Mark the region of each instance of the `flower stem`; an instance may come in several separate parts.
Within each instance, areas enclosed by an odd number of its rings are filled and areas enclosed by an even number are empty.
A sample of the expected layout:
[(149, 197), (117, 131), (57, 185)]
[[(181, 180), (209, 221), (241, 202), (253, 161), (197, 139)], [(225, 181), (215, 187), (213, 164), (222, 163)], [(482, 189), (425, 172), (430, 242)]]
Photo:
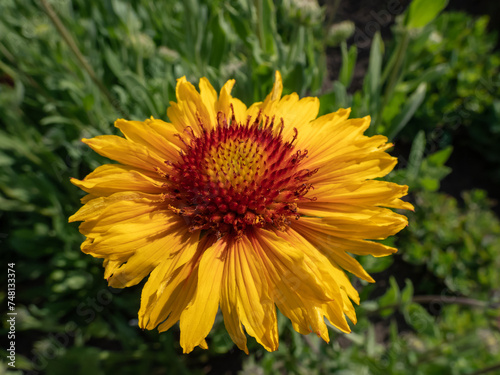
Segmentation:
[(500, 307), (500, 303), (493, 303), (474, 299), (465, 297), (456, 297), (436, 295), (423, 295), (421, 296), (414, 296), (412, 299), (413, 302), (418, 303), (437, 303), (435, 302), (454, 304), (466, 305), (474, 307), (485, 308), (496, 308)]
[(500, 363), (498, 363), (496, 364), (483, 369), (474, 372), (469, 375), (480, 375), (489, 373), (500, 369)]
[[(500, 302), (491, 302), (483, 301), (465, 297), (459, 297), (436, 295), (423, 295), (419, 296), (414, 296), (411, 301), (412, 303), (427, 304), (437, 303), (444, 304), (453, 304), (464, 305), (473, 307), (477, 308), (490, 309), (496, 309), (500, 308)], [(403, 303), (399, 302), (391, 305), (380, 307), (378, 309), (368, 312), (367, 315), (374, 315), (378, 314), (381, 310), (390, 309), (394, 309), (402, 307)]]

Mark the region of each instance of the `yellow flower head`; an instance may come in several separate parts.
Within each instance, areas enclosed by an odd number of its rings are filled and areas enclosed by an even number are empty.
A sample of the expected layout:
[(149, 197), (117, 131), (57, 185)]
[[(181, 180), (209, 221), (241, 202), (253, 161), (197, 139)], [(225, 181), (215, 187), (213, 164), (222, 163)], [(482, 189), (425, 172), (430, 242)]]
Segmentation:
[(359, 303), (359, 296), (344, 272), (348, 271), (369, 282), (374, 281), (350, 254), (384, 256), (397, 250), (370, 239), (380, 240), (396, 233), (407, 225), (407, 219), (387, 208), (413, 209), (411, 205), (399, 199), (407, 193), (407, 187), (377, 180), (391, 171), (398, 161), (385, 152), (391, 145), (384, 136), (363, 136), (371, 118), (348, 119), (349, 110), (345, 109), (318, 118), (319, 100), (311, 97), (299, 100), (297, 93), (282, 97), (282, 80), (277, 71), (274, 87), (265, 100), (248, 107), (229, 94), (235, 80), (227, 81), (219, 95), (205, 78), (200, 79), (199, 92), (183, 77), (176, 83), (177, 103), (173, 102), (167, 112), (171, 124), (154, 118), (143, 121), (117, 120), (115, 124), (126, 138), (108, 135), (82, 140), (95, 151), (120, 163), (103, 165), (82, 180), (72, 179), (74, 184), (89, 193), (83, 200), (84, 205), (69, 221), (81, 221), (80, 230), (87, 238), (82, 245), (82, 251), (104, 260), (105, 276), (110, 286), (120, 288), (134, 285), (150, 275), (142, 292), (139, 327), (165, 331), (180, 320), (180, 343), (186, 353), (196, 346), (207, 348), (206, 339), (220, 306), (227, 330), (238, 347), (248, 353), (245, 331), (271, 352), (279, 348), (275, 305), (291, 320), (295, 330), (303, 334), (313, 332), (329, 341), (325, 318), (341, 331), (350, 332), (346, 316), (355, 324), (356, 318), (352, 302)]

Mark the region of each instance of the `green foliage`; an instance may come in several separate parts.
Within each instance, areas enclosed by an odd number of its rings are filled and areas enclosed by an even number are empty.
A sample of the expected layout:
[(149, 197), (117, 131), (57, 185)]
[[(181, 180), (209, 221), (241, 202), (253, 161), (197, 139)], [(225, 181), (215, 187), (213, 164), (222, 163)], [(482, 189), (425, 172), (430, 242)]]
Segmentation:
[[(498, 359), (498, 346), (500, 342), (500, 334), (492, 328), (491, 324), (498, 317), (498, 313), (487, 316), (480, 311), (457, 305), (447, 305), (453, 298), (436, 299), (434, 303), (442, 309), (439, 319), (435, 317), (419, 304), (411, 302), (413, 288), (408, 280), (404, 289), (400, 290), (396, 283), (392, 280), (390, 291), (373, 304), (381, 309), (367, 312), (362, 304), (359, 322), (350, 334), (341, 334), (334, 331), (334, 338), (329, 345), (321, 343), (319, 338), (314, 336), (302, 336), (285, 326), (279, 351), (272, 353), (265, 353), (262, 358), (257, 354), (251, 356), (243, 365), (243, 369), (240, 374), (261, 374), (270, 375), (278, 373), (301, 374), (332, 374), (355, 375), (362, 374), (385, 375), (411, 375), (469, 374)], [(387, 319), (390, 324), (372, 323), (363, 312), (371, 316), (387, 310), (383, 308), (387, 302), (394, 303), (391, 308), (402, 315), (389, 315)], [(409, 327), (402, 333), (403, 326)], [(394, 298), (395, 294), (401, 298)]]
[(410, 191), (414, 192), (423, 190), (433, 192), (438, 190), (440, 186), (440, 181), (450, 173), (451, 169), (445, 165), (452, 152), (452, 147), (449, 146), (430, 155), (424, 158), (426, 147), (425, 133), (421, 130), (414, 140), (410, 152), (408, 161), (400, 157), (400, 162), (404, 167), (393, 172), (389, 177), (392, 181), (401, 184), (405, 184), (409, 186)]
[(404, 254), (404, 259), (413, 264), (424, 264), (434, 274), (442, 279), (447, 287), (453, 292), (483, 300), (492, 298), (492, 294), (500, 283), (500, 276), (496, 270), (500, 267), (500, 221), (490, 209), (490, 204), (484, 191), (475, 190), (463, 194), (464, 207), (460, 207), (455, 199), (443, 194), (425, 191), (415, 194), (415, 213), (410, 215), (409, 219), (411, 224), (402, 239), (407, 245)]
[[(451, 171), (445, 164), (451, 154), (457, 114), (468, 127), (475, 148), (488, 150), (486, 157), (496, 160), (500, 112), (497, 80), (500, 59), (493, 49), (496, 37), (486, 33), (487, 19), (447, 13), (437, 16), (447, 2), (416, 0), (396, 22), (393, 41), (384, 41), (378, 33), (372, 43), (369, 62), (362, 89), (350, 94), (359, 49), (346, 44), (354, 24), (342, 23), (324, 31), (324, 10), (315, 1), (287, 0), (186, 0), (181, 2), (52, 0), (51, 4), (92, 70), (88, 72), (43, 9), (42, 3), (5, 0), (0, 15), (0, 246), (16, 265), (17, 352), (17, 369), (49, 374), (202, 374), (241, 370), (241, 374), (468, 374), (500, 361), (500, 340), (498, 322), (500, 226), (483, 191), (464, 193), (462, 202), (438, 192), (441, 180)], [(249, 104), (263, 99), (272, 86), (275, 69), (282, 71), (285, 89), (302, 95), (319, 92), (326, 78), (325, 45), (339, 45), (342, 62), (338, 81), (331, 83), (332, 90), (321, 97), (321, 114), (352, 105), (354, 117), (372, 115), (371, 134), (380, 132), (392, 139), (413, 140), (407, 161), (400, 157), (401, 168), (391, 174), (392, 181), (409, 185), (416, 212), (410, 215), (410, 226), (398, 239), (385, 242), (401, 249), (401, 256), (358, 259), (381, 282), (361, 288), (362, 304), (357, 308), (358, 322), (348, 336), (331, 327), (329, 345), (314, 335), (300, 336), (283, 316), (279, 315), (280, 350), (269, 354), (250, 337), (248, 357), (233, 346), (219, 314), (208, 340), (209, 351), (196, 350), (188, 356), (180, 355), (178, 327), (161, 334), (136, 328), (141, 286), (119, 290), (108, 288), (102, 274), (102, 262), (78, 251), (82, 238), (75, 225), (66, 220), (80, 205), (81, 192), (68, 182), (70, 177), (82, 177), (105, 161), (81, 143), (79, 139), (116, 132), (111, 125), (119, 117), (142, 120), (150, 116), (165, 119), (169, 101), (175, 100), (175, 79), (184, 75), (194, 84), (204, 75), (218, 88), (228, 79), (237, 79), (233, 94)], [(434, 282), (424, 284), (399, 272), (399, 267), (423, 267)], [(438, 149), (429, 154), (429, 142), (435, 142), (436, 128), (443, 130)], [(437, 311), (424, 298), (438, 293)], [(459, 304), (459, 298), (474, 299), (476, 305)], [(6, 303), (5, 291), (0, 291), (0, 302)], [(7, 327), (4, 322), (0, 333), (5, 336)], [(1, 362), (0, 372), (8, 368)]]
[[(425, 99), (428, 85), (441, 74), (441, 69), (436, 67), (415, 79), (409, 79), (409, 58), (408, 46), (417, 43), (422, 33), (421, 29), (415, 30), (413, 26), (403, 24), (403, 17), (399, 17), (395, 28), (394, 42), (387, 48), (382, 39), (380, 33), (376, 33), (372, 41), (368, 68), (363, 83), (362, 89), (351, 94), (347, 92), (352, 81), (357, 55), (357, 48), (353, 45), (348, 50), (346, 41), (341, 43), (342, 63), (339, 75), (339, 80), (333, 84), (333, 90), (321, 96), (322, 106), (320, 113), (328, 113), (342, 107), (353, 107), (353, 116), (360, 117), (370, 115), (372, 121), (368, 134), (383, 133), (393, 140), (405, 128)], [(411, 21), (411, 24), (421, 24), (422, 20)], [(433, 11), (438, 12), (442, 9), (437, 7)], [(417, 16), (411, 14), (406, 17), (413, 18)], [(415, 3), (426, 3), (419, 1)]]
[(488, 17), (484, 16), (476, 20), (464, 13), (447, 13), (437, 16), (447, 1), (413, 1), (405, 14), (397, 19), (394, 28), (394, 40), (386, 47), (377, 33), (372, 41), (369, 64), (362, 89), (349, 95), (348, 90), (352, 80), (357, 53), (354, 44), (348, 51), (346, 42), (341, 43), (342, 63), (338, 81), (334, 83), (332, 91), (323, 95), (321, 113), (327, 113), (342, 107), (353, 107), (353, 115), (359, 117), (370, 115), (372, 119), (372, 126), (369, 130), (370, 134), (383, 133), (393, 140), (401, 136), (405, 141), (413, 139), (419, 130), (424, 130), (442, 147), (449, 145), (454, 132), (460, 125), (467, 125), (467, 130), (475, 142), (470, 145), (485, 154), (487, 159), (499, 164), (500, 158), (496, 145), (500, 140), (500, 104), (497, 99), (499, 92), (498, 76), (500, 72), (500, 55), (494, 51), (497, 36), (487, 33)]
[[(435, 80), (430, 88), (429, 97), (417, 118), (421, 116), (426, 116), (439, 119), (437, 126), (469, 125), (475, 122), (475, 117), (484, 113), (493, 102), (499, 91), (495, 84), (500, 68), (500, 56), (493, 51), (496, 43), (496, 35), (487, 33), (488, 19), (487, 15), (477, 19), (463, 13), (445, 13), (429, 25), (413, 46), (409, 53), (412, 58), (412, 63), (410, 67), (411, 76), (416, 78), (432, 67), (442, 64), (446, 66), (439, 78)], [(441, 42), (446, 39), (446, 43)]]
[(430, 22), (445, 8), (448, 3), (448, 0), (415, 0), (410, 3), (406, 24), (410, 28), (418, 28), (426, 26)]
[(481, 152), (486, 159), (500, 164), (500, 154), (496, 146), (500, 139), (500, 123), (498, 98), (500, 91), (498, 77), (500, 73), (500, 54), (494, 50), (497, 40), (496, 35), (487, 31), (489, 19), (486, 15), (476, 19), (464, 13), (444, 13), (426, 27), (418, 38), (409, 46), (408, 55), (411, 62), (408, 66), (408, 75), (411, 80), (418, 80), (425, 76), (433, 76), (430, 82), (426, 101), (415, 114), (415, 118), (405, 131), (402, 136), (412, 138), (420, 128), (432, 134), (441, 147), (451, 143), (458, 128), (463, 127), (473, 140), (469, 146)]

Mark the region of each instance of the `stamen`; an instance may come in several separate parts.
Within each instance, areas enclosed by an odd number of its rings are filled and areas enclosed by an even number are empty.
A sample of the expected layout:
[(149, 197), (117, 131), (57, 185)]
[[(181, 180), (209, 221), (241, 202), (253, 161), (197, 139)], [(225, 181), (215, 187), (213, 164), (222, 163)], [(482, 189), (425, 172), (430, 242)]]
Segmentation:
[(293, 145), (293, 144), (297, 138), (298, 136), (298, 132), (297, 128), (294, 128), (294, 135), (291, 141), (287, 143), (287, 146), (291, 148)]
[(236, 121), (234, 107), (230, 104), (231, 114), (230, 122), (223, 112), (217, 112), (217, 125), (213, 128), (207, 127), (202, 118), (197, 114), (197, 120), (203, 134), (196, 136), (192, 128), (188, 127), (185, 131), (191, 139), (189, 145), (182, 136), (177, 135), (186, 147), (182, 155), (182, 161), (168, 164), (174, 172), (164, 177), (170, 182), (165, 184), (167, 192), (164, 199), (168, 200), (167, 208), (176, 214), (182, 216), (188, 223), (190, 230), (205, 230), (213, 232), (218, 237), (230, 235), (237, 240), (254, 227), (282, 230), (288, 229), (292, 219), (300, 218), (298, 203), (305, 200), (314, 200), (305, 196), (313, 186), (306, 181), (318, 170), (311, 171), (300, 168), (301, 162), (307, 155), (307, 150), (294, 150), (294, 143), (298, 136), (298, 131), (294, 127), (294, 137), (286, 143), (282, 138), (284, 122), (282, 117), (278, 127), (274, 127), (275, 117), (264, 116), (260, 110), (253, 122), (248, 115), (245, 125)]

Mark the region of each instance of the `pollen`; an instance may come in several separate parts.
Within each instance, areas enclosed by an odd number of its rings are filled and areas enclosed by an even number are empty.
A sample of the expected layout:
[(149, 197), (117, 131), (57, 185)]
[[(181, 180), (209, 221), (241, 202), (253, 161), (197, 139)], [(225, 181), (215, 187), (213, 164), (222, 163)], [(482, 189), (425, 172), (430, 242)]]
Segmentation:
[(274, 228), (284, 231), (292, 221), (300, 218), (297, 203), (307, 198), (307, 193), (312, 187), (308, 180), (317, 170), (311, 171), (300, 167), (302, 160), (307, 157), (307, 150), (296, 150), (294, 144), (298, 135), (296, 129), (293, 138), (287, 141), (282, 139), (283, 119), (276, 127), (275, 118), (264, 117), (260, 114), (252, 121), (250, 116), (245, 123), (238, 123), (233, 115), (229, 120), (222, 112), (217, 115), (217, 125), (209, 131), (200, 118), (201, 136), (195, 136), (191, 130), (179, 136), (186, 146), (186, 151), (181, 154), (180, 161), (170, 165), (172, 173), (164, 177), (168, 178), (167, 188), (168, 208), (177, 214), (183, 216), (192, 231), (201, 229), (215, 232), (219, 238), (228, 234), (240, 238), (247, 231), (253, 228)]

